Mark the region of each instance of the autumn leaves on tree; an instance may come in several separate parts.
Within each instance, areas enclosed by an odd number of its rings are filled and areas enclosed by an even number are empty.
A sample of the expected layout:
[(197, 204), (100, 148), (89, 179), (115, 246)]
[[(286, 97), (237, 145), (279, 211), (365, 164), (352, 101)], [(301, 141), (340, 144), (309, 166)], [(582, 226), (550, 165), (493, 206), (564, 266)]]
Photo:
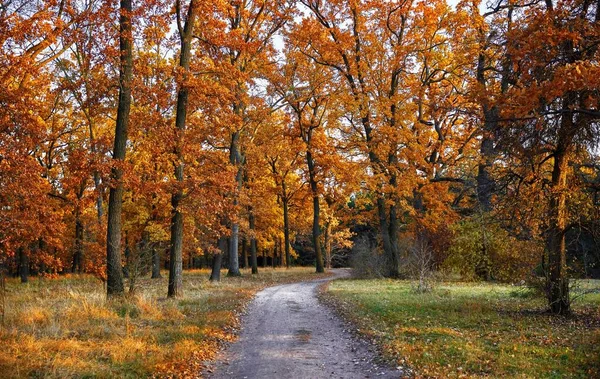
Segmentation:
[[(383, 256), (385, 277), (406, 277), (407, 240), (433, 250), (432, 269), (449, 267), (459, 253), (471, 259), (475, 277), (488, 280), (510, 277), (497, 272), (510, 265), (495, 243), (503, 236), (515, 246), (532, 246), (527, 257), (510, 255), (512, 261), (535, 262), (529, 271), (545, 278), (549, 308), (555, 313), (569, 313), (569, 269), (577, 265), (569, 257), (570, 233), (575, 230), (598, 236), (598, 139), (600, 10), (597, 1), (579, 0), (532, 2), (499, 0), (485, 7), (472, 0), (450, 6), (444, 1), (206, 1), (160, 0), (112, 3), (73, 0), (34, 2), (14, 0), (0, 5), (0, 104), (0, 226), (0, 264), (27, 279), (29, 269), (42, 276), (68, 272), (91, 272), (106, 282), (108, 295), (123, 295), (125, 275), (133, 292), (136, 277), (150, 271), (157, 278), (163, 265), (169, 268), (168, 297), (183, 297), (183, 268), (212, 264), (214, 280), (219, 280), (222, 265), (231, 277), (241, 275), (240, 266), (250, 266), (256, 275), (260, 261), (289, 267), (296, 259), (308, 259), (321, 273), (364, 232), (371, 237), (376, 257)], [(466, 254), (462, 232), (483, 237)], [(310, 241), (310, 250), (302, 249), (301, 239)]]

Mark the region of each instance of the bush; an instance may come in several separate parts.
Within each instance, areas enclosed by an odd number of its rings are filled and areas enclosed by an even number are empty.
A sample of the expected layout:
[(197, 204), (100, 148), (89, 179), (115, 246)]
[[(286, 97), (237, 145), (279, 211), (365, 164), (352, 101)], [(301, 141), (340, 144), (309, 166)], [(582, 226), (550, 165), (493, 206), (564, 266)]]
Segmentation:
[(539, 245), (533, 241), (521, 241), (509, 235), (507, 231), (497, 225), (485, 222), (484, 218), (472, 218), (454, 225), (452, 229), (454, 237), (449, 250), (449, 255), (443, 265), (446, 270), (459, 272), (465, 280), (496, 280), (506, 282), (514, 282), (524, 280), (529, 278), (543, 253)]
[(430, 292), (433, 288), (435, 280), (435, 273), (433, 269), (435, 260), (435, 255), (432, 246), (425, 237), (413, 239), (403, 239), (401, 242), (404, 252), (404, 259), (405, 263), (403, 267), (406, 276), (413, 281), (413, 290), (418, 293), (423, 293)]
[(351, 252), (351, 257), (350, 262), (353, 269), (353, 276), (360, 278), (380, 278), (384, 276), (385, 270), (385, 258), (381, 250), (375, 246), (373, 246), (368, 238), (364, 237), (359, 239), (355, 242)]

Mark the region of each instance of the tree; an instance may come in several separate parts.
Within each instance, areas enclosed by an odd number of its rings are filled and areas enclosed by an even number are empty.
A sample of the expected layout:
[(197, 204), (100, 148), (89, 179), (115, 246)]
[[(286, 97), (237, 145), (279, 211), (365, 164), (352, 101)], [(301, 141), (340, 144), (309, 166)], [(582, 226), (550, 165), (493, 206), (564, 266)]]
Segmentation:
[(518, 13), (513, 32), (507, 34), (508, 46), (507, 54), (517, 63), (513, 77), (515, 85), (508, 90), (503, 100), (502, 124), (500, 130), (503, 143), (526, 156), (537, 156), (541, 165), (548, 161), (552, 166), (547, 195), (547, 225), (545, 235), (547, 259), (547, 294), (549, 306), (553, 313), (566, 314), (570, 312), (569, 282), (567, 268), (565, 237), (569, 219), (568, 198), (570, 169), (576, 150), (592, 146), (598, 142), (600, 114), (597, 110), (598, 104), (597, 81), (599, 73), (597, 65), (593, 64), (598, 58), (598, 36), (590, 30), (597, 28), (600, 17), (600, 8), (594, 7), (588, 1), (546, 1), (544, 5), (532, 5)]
[(121, 166), (125, 158), (131, 101), (131, 90), (133, 63), (133, 54), (132, 11), (132, 0), (120, 0), (120, 16), (119, 20), (120, 30), (120, 58), (119, 97), (114, 141), (113, 156), (114, 165), (111, 172), (111, 186), (109, 195), (107, 241), (107, 290), (108, 296), (122, 295), (124, 291), (121, 261), (121, 235), (122, 223), (121, 218), (124, 188), (121, 180), (123, 176), (123, 170)]
[[(179, 66), (182, 70), (181, 75), (181, 82), (178, 88), (175, 125), (177, 129), (178, 140), (182, 138), (186, 125), (186, 119), (188, 103), (188, 90), (186, 81), (188, 74), (190, 62), (191, 46), (196, 16), (196, 6), (194, 0), (190, 1), (187, 14), (184, 25), (181, 24), (181, 2), (177, 0), (176, 4), (177, 26), (181, 44)], [(183, 296), (182, 269), (183, 218), (180, 207), (183, 196), (183, 188), (177, 188), (171, 199), (172, 211), (170, 257), (168, 297), (179, 297)], [(180, 142), (177, 142), (175, 149), (176, 162), (175, 165), (175, 176), (179, 185), (183, 182), (184, 170), (181, 152)]]

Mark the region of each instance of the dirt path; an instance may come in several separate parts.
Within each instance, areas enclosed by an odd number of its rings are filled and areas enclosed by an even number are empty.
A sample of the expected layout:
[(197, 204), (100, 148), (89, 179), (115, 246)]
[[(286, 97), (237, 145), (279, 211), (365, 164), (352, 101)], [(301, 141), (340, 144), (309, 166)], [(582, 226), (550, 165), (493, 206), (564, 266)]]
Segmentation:
[(330, 278), (271, 287), (259, 292), (248, 308), (248, 312), (242, 322), (242, 329), (239, 340), (221, 353), (216, 364), (205, 375), (210, 378), (282, 378), (286, 379), (303, 378), (398, 378), (401, 372), (385, 367), (377, 366), (374, 353), (362, 342), (357, 340), (344, 328), (344, 324), (325, 306), (319, 303), (316, 294), (318, 286), (328, 280), (349, 275), (346, 270), (333, 270), (334, 276)]

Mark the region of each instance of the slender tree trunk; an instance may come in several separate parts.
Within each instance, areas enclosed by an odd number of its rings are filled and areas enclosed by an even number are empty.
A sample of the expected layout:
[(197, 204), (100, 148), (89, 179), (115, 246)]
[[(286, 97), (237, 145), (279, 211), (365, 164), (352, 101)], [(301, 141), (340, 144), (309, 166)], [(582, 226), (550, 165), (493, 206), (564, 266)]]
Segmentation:
[(290, 268), (291, 262), (290, 242), (289, 223), (289, 209), (288, 201), (285, 197), (283, 200), (283, 207), (284, 229), (284, 242), (286, 262), (286, 268)]
[(27, 253), (26, 253), (24, 248), (20, 247), (19, 247), (17, 251), (18, 256), (19, 260), (19, 274), (21, 281), (21, 283), (28, 283), (29, 271), (29, 258)]
[[(230, 163), (236, 167), (237, 167), (236, 180), (237, 187), (233, 202), (234, 207), (236, 210), (239, 203), (238, 197), (243, 185), (243, 161), (240, 149), (240, 132), (238, 131), (232, 133), (230, 151)], [(239, 269), (238, 242), (239, 240), (239, 222), (237, 221), (237, 217), (234, 216), (231, 226), (231, 231), (229, 255), (229, 265), (228, 276), (241, 276)]]
[(245, 237), (242, 240), (242, 253), (243, 261), (242, 259), (243, 268), (248, 268), (248, 262), (247, 245), (247, 241)]
[(81, 220), (79, 209), (78, 211), (77, 209), (75, 217), (75, 246), (73, 258), (72, 271), (73, 273), (77, 272), (81, 274), (82, 270), (83, 258), (83, 246), (84, 230), (83, 223)]
[[(131, 100), (131, 89), (133, 62), (132, 44), (133, 38), (131, 18), (132, 6), (132, 0), (120, 0), (120, 62), (119, 95), (113, 154), (113, 160), (118, 164), (124, 161), (125, 157)], [(121, 259), (121, 233), (122, 223), (121, 218), (122, 210), (123, 186), (122, 179), (123, 173), (121, 167), (116, 166), (112, 167), (112, 178), (114, 183), (111, 187), (109, 195), (107, 237), (107, 296), (121, 296), (124, 292)]]
[(250, 256), (252, 268), (252, 274), (258, 274), (257, 253), (257, 243), (255, 235), (255, 216), (251, 208), (249, 211), (249, 228), (252, 234), (250, 242)]
[(313, 200), (313, 217), (312, 238), (313, 246), (315, 250), (316, 268), (316, 273), (324, 273), (323, 259), (319, 237), (320, 237), (320, 230), (319, 226), (320, 218), (320, 211), (319, 198), (316, 177), (315, 166), (310, 149), (306, 154), (307, 162), (309, 170), (309, 179)]
[(283, 268), (284, 262), (283, 244), (282, 242), (281, 237), (278, 237), (279, 246), (278, 251), (279, 249), (279, 266)]
[(131, 263), (131, 250), (130, 248), (128, 239), (126, 233), (125, 242), (125, 260), (126, 264), (124, 265), (122, 270), (123, 272), (123, 277), (129, 279), (130, 275), (129, 274)]
[(266, 249), (264, 249), (263, 247), (262, 252), (262, 267), (266, 269), (267, 263)]
[(326, 259), (326, 267), (327, 269), (331, 269), (331, 259), (332, 261), (331, 252), (331, 221), (332, 220), (328, 219), (325, 227), (324, 238), (325, 255)]
[[(189, 94), (187, 81), (190, 62), (191, 48), (194, 25), (196, 17), (196, 7), (195, 0), (190, 0), (186, 21), (183, 29), (178, 21), (181, 47), (179, 65), (183, 70), (183, 80), (179, 85), (177, 98), (175, 126), (178, 134), (175, 149), (176, 160), (175, 177), (179, 185), (175, 192), (173, 193), (171, 201), (172, 209), (171, 232), (170, 259), (168, 291), (168, 297), (179, 297), (183, 296), (183, 281), (182, 277), (183, 265), (183, 215), (180, 209), (184, 194), (182, 186), (184, 175), (184, 167), (182, 147), (182, 141), (184, 132), (186, 128), (186, 120)], [(181, 13), (180, 4), (179, 0), (176, 3), (176, 11), (179, 17)]]
[(151, 278), (153, 279), (157, 279), (162, 278), (160, 271), (161, 266), (160, 265), (161, 258), (160, 255), (160, 250), (156, 248), (156, 244), (152, 243), (151, 249), (152, 255), (152, 271)]
[[(96, 203), (97, 221), (99, 225), (102, 223), (103, 211), (103, 193), (101, 185), (101, 180), (100, 175), (98, 171), (94, 171), (93, 178), (95, 186), (97, 193)], [(95, 147), (92, 152), (95, 153)]]

